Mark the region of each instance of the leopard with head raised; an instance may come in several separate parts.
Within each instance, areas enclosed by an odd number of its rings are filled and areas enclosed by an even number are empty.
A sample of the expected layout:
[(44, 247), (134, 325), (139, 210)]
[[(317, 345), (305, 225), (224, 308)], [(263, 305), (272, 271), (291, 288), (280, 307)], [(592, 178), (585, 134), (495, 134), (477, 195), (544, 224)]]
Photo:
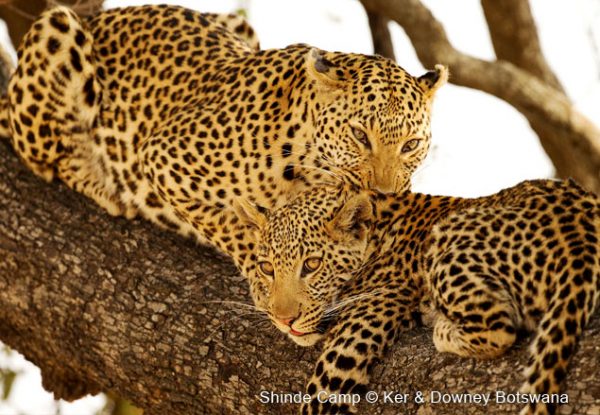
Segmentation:
[(4, 129), (0, 135), (9, 135), (18, 154), (35, 173), (49, 181), (56, 177), (74, 189), (90, 197), (112, 214), (132, 217), (139, 214), (152, 221), (211, 244), (230, 254), (241, 268), (254, 266), (248, 255), (252, 248), (230, 207), (236, 199), (245, 199), (270, 208), (277, 207), (294, 195), (318, 183), (326, 183), (341, 178), (362, 187), (390, 191), (408, 188), (411, 175), (426, 155), (430, 142), (430, 110), (435, 91), (447, 80), (447, 71), (442, 65), (418, 78), (410, 75), (392, 61), (379, 56), (320, 51), (303, 44), (280, 49), (260, 50), (251, 28), (239, 16), (206, 14), (172, 6), (141, 6), (107, 10), (83, 22), (70, 10), (61, 6), (47, 11), (34, 23), (18, 51), (18, 67), (11, 79), (7, 97), (1, 104)]
[[(245, 204), (238, 205), (239, 217), (255, 232), (257, 267), (251, 278), (252, 294), (256, 305), (266, 312), (276, 326), (298, 344), (308, 346), (325, 337), (323, 350), (306, 390), (314, 398), (301, 409), (303, 414), (345, 414), (355, 411), (351, 405), (323, 402), (322, 390), (330, 394), (364, 393), (368, 380), (369, 369), (393, 343), (398, 333), (415, 325), (415, 313), (421, 311), (434, 326), (433, 339), (438, 350), (472, 357), (487, 358), (500, 355), (515, 342), (518, 328), (536, 332), (531, 347), (531, 358), (522, 392), (532, 394), (550, 394), (559, 392), (579, 336), (596, 308), (600, 297), (600, 200), (571, 181), (538, 180), (525, 182), (490, 196), (473, 199), (433, 196), (416, 193), (383, 194), (341, 186), (314, 187), (279, 209), (270, 211)], [(528, 405), (521, 413), (541, 415), (556, 412), (553, 404)]]

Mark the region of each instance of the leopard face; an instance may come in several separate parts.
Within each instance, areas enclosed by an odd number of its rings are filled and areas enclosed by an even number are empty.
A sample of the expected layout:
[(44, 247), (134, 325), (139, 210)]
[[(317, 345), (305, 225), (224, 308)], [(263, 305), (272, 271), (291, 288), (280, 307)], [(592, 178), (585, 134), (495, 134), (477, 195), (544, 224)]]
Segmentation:
[(328, 186), (305, 194), (273, 212), (268, 212), (247, 204), (238, 209), (238, 215), (255, 228), (256, 244), (256, 266), (249, 275), (252, 296), (256, 305), (267, 313), (273, 324), (299, 345), (310, 346), (318, 341), (342, 304), (338, 296), (342, 288), (360, 269), (365, 260), (368, 232), (373, 214), (371, 204), (365, 192), (353, 197), (340, 207), (339, 199), (346, 199), (346, 190), (339, 188), (338, 192), (327, 191)]
[(431, 141), (430, 120), (431, 105), (434, 92), (447, 81), (447, 71), (442, 65), (420, 77), (413, 77), (392, 61), (378, 56), (373, 57), (364, 55), (317, 52), (313, 49), (307, 69), (312, 78), (318, 80), (317, 89), (322, 96), (328, 94), (333, 98), (322, 107), (316, 120), (313, 140), (320, 156), (320, 163), (354, 185), (367, 189), (374, 189), (384, 192), (398, 192), (410, 189), (410, 177), (426, 156)]

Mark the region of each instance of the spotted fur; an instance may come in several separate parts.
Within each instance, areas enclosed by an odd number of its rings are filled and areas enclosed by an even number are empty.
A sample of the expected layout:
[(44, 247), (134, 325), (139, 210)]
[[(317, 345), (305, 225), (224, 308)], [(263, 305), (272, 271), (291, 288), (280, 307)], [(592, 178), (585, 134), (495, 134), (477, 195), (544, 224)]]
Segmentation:
[[(600, 203), (597, 197), (584, 191), (573, 182), (541, 180), (525, 182), (487, 197), (466, 199), (407, 193), (387, 195), (336, 187), (315, 187), (274, 212), (259, 212), (246, 205), (242, 212), (243, 221), (255, 229), (258, 266), (251, 278), (254, 298), (258, 306), (267, 312), (277, 327), (300, 345), (311, 345), (324, 337), (324, 349), (306, 390), (315, 398), (301, 413), (350, 413), (351, 406), (317, 402), (315, 394), (323, 390), (332, 393), (363, 393), (367, 385), (369, 369), (393, 342), (399, 331), (414, 327), (414, 313), (424, 310), (434, 326), (433, 339), (438, 350), (485, 359), (502, 354), (514, 343), (518, 328), (535, 332), (531, 347), (531, 358), (522, 392), (538, 394), (559, 392), (580, 334), (596, 308), (600, 297)], [(548, 414), (557, 412), (552, 405), (532, 405), (523, 409), (523, 414)], [(328, 336), (323, 336), (326, 326), (332, 324)]]
[(33, 171), (47, 180), (57, 177), (76, 190), (89, 196), (112, 214), (133, 217), (138, 213), (154, 222), (216, 246), (233, 256), (240, 267), (253, 265), (248, 256), (249, 244), (230, 206), (240, 198), (270, 208), (283, 204), (288, 198), (318, 182), (327, 182), (339, 177), (361, 186), (388, 191), (408, 188), (410, 177), (427, 153), (430, 140), (430, 108), (435, 90), (446, 81), (447, 73), (443, 66), (416, 79), (390, 60), (381, 57), (320, 51), (305, 45), (295, 45), (282, 49), (260, 50), (251, 28), (239, 16), (206, 14), (171, 6), (145, 6), (107, 10), (83, 23), (70, 9), (59, 7), (45, 12), (33, 25), (20, 48), (18, 67), (12, 78), (0, 125), (9, 125), (0, 135), (9, 135), (18, 154)]

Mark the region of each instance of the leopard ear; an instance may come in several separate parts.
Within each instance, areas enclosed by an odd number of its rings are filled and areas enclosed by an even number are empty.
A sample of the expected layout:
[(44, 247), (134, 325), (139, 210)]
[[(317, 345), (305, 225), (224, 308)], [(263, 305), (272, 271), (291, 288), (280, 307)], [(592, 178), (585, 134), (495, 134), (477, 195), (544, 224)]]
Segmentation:
[(447, 83), (449, 75), (448, 69), (445, 65), (437, 64), (434, 71), (429, 71), (423, 75), (418, 78), (418, 80), (421, 85), (427, 92), (428, 96), (432, 97), (438, 89), (442, 86)]
[(261, 230), (266, 224), (269, 217), (269, 210), (263, 207), (257, 205), (244, 199), (238, 199), (233, 202), (233, 208), (238, 218), (243, 225), (254, 229), (255, 230)]
[(360, 240), (365, 238), (374, 218), (373, 207), (367, 194), (363, 192), (361, 194), (351, 197), (336, 214), (327, 226), (327, 230), (331, 237), (340, 241), (345, 241)]
[(323, 52), (313, 47), (306, 55), (306, 61), (305, 66), (309, 79), (315, 80), (319, 85), (328, 89), (341, 89), (344, 84), (344, 75), (342, 70), (324, 56)]

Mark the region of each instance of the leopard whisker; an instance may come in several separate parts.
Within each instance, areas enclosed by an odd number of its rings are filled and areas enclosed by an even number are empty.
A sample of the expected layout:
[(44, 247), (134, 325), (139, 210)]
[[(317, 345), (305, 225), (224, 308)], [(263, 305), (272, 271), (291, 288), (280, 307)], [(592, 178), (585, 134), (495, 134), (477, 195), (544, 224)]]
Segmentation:
[(212, 301), (205, 301), (200, 303), (203, 304), (219, 304), (232, 306), (244, 308), (257, 310), (257, 311), (262, 313), (266, 313), (267, 312), (263, 308), (259, 307), (254, 304), (228, 300), (223, 301), (221, 300), (216, 300)]
[(297, 166), (306, 169), (310, 169), (318, 171), (321, 173), (331, 176), (331, 177), (336, 179), (341, 182), (343, 182), (343, 177), (340, 175), (336, 173), (329, 170), (324, 169), (320, 167), (308, 165), (306, 164), (297, 164), (294, 166)]
[(343, 300), (336, 302), (332, 304), (326, 308), (323, 314), (325, 316), (332, 315), (341, 308), (358, 301), (378, 295), (381, 293), (380, 290), (375, 290), (375, 291), (368, 293), (354, 295), (343, 299)]
[(341, 308), (358, 301), (366, 299), (372, 297), (377, 296), (386, 292), (391, 292), (392, 290), (381, 288), (368, 293), (363, 293), (350, 296), (346, 297), (339, 301), (334, 301), (326, 308), (324, 312), (323, 316), (334, 315)]
[[(240, 319), (251, 320), (247, 317), (253, 317), (258, 318), (258, 323), (265, 322), (270, 322), (270, 320), (266, 317), (266, 313), (260, 312), (261, 313), (253, 312), (247, 312), (249, 313), (236, 314), (230, 315), (236, 318)], [(205, 337), (204, 342), (211, 340), (212, 336), (217, 332), (221, 330), (229, 321), (224, 321), (216, 327)], [(248, 325), (248, 328), (256, 326), (258, 324), (254, 321), (249, 321), (253, 324)]]
[[(299, 163), (291, 163), (294, 165), (302, 168), (313, 169), (317, 170), (325, 174), (329, 174), (331, 175), (336, 174), (341, 181), (345, 177), (343, 176), (344, 170), (337, 165), (324, 155), (320, 155), (318, 161), (320, 161), (327, 167), (332, 170), (325, 169), (319, 166), (311, 165), (299, 162)], [(292, 151), (288, 153), (291, 155), (304, 156), (307, 154)]]
[(422, 175), (424, 171), (425, 171), (433, 166), (433, 162), (431, 158), (432, 157), (426, 157), (424, 161), (417, 167), (411, 176), (413, 180), (419, 180), (419, 175)]

